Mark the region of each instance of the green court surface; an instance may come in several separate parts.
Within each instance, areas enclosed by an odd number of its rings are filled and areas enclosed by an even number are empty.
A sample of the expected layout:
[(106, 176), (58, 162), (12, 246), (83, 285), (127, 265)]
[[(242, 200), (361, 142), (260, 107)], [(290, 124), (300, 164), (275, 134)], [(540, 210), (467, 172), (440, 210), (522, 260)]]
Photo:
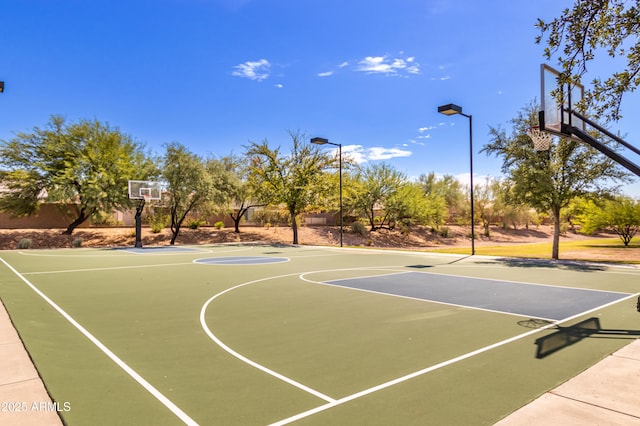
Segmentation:
[[(326, 425), (453, 424), (490, 425), (640, 336), (640, 316), (634, 306), (640, 289), (640, 269), (631, 267), (387, 251), (240, 244), (140, 250), (76, 249), (0, 251), (0, 295), (53, 400), (71, 409), (60, 414), (68, 425), (171, 425), (175, 424), (234, 425), (301, 424)], [(576, 324), (597, 323), (601, 328), (558, 343), (542, 357), (535, 344)]]

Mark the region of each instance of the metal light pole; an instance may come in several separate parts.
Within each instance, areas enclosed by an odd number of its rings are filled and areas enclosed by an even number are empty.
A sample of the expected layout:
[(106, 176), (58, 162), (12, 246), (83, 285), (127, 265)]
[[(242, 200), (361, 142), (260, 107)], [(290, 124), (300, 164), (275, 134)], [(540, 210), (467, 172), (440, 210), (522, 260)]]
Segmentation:
[(340, 144), (330, 142), (325, 138), (315, 137), (311, 139), (311, 143), (318, 145), (323, 145), (327, 144), (339, 147), (339, 183), (340, 213), (339, 223), (340, 221), (340, 247), (343, 247), (343, 199), (342, 176), (342, 145)]
[(474, 194), (473, 171), (473, 160), (472, 115), (467, 115), (462, 112), (462, 107), (454, 104), (446, 104), (438, 107), (438, 112), (448, 116), (458, 114), (468, 118), (469, 120), (469, 136), (470, 158), (470, 190), (471, 212), (471, 233), (472, 255), (475, 255), (475, 243), (474, 220)]

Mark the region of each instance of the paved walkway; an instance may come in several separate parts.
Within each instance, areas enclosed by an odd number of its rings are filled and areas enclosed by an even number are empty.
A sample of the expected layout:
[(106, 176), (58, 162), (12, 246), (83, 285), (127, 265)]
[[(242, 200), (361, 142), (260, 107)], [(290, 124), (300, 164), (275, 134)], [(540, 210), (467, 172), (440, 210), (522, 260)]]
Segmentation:
[[(531, 425), (543, 424), (548, 425), (578, 426), (593, 425), (640, 426), (640, 338), (584, 372), (497, 423), (500, 426)], [(41, 380), (11, 322), (4, 306), (0, 302), (0, 405), (0, 426), (61, 426), (62, 423)]]
[(520, 409), (495, 425), (499, 426), (532, 425), (552, 425), (573, 426), (598, 425), (625, 426), (640, 425), (640, 340), (639, 338), (582, 373)]
[(62, 424), (42, 381), (11, 322), (3, 304), (0, 301), (0, 426), (61, 426)]

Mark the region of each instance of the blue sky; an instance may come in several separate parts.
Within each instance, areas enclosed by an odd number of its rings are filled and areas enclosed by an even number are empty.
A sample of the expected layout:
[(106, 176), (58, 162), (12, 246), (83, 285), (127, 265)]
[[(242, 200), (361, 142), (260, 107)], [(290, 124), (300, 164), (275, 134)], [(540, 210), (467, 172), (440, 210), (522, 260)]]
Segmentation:
[[(457, 0), (397, 0), (393, 1), (331, 0), (3, 0), (0, 34), (0, 80), (5, 81), (5, 92), (0, 97), (0, 139), (9, 139), (17, 132), (44, 125), (51, 114), (60, 114), (71, 120), (95, 118), (115, 126), (160, 154), (164, 142), (179, 141), (201, 156), (241, 153), (247, 142), (267, 139), (271, 145), (289, 146), (288, 130), (297, 130), (343, 144), (345, 151), (362, 162), (387, 161), (412, 178), (430, 172), (469, 177), (468, 119), (460, 116), (446, 117), (437, 113), (437, 105), (455, 102), (474, 118), (474, 176), (500, 176), (500, 160), (477, 153), (487, 141), (489, 126), (506, 126), (518, 110), (539, 96), (539, 64), (543, 62), (543, 46), (534, 44), (536, 18), (551, 19), (573, 2), (561, 0)], [(626, 98), (622, 113), (628, 117), (614, 126), (637, 145), (640, 129), (632, 119), (640, 101), (635, 93)], [(639, 184), (625, 191), (640, 197)], [(607, 71), (606, 65), (593, 71)]]

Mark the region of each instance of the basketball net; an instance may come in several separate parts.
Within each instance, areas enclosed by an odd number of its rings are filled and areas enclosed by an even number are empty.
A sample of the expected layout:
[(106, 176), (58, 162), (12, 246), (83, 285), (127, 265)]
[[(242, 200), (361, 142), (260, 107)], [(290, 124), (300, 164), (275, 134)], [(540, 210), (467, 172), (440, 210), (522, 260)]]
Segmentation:
[(532, 139), (535, 151), (548, 151), (550, 148), (552, 138), (552, 134), (544, 132), (539, 129), (539, 126), (534, 126), (529, 128), (526, 132), (528, 136)]

